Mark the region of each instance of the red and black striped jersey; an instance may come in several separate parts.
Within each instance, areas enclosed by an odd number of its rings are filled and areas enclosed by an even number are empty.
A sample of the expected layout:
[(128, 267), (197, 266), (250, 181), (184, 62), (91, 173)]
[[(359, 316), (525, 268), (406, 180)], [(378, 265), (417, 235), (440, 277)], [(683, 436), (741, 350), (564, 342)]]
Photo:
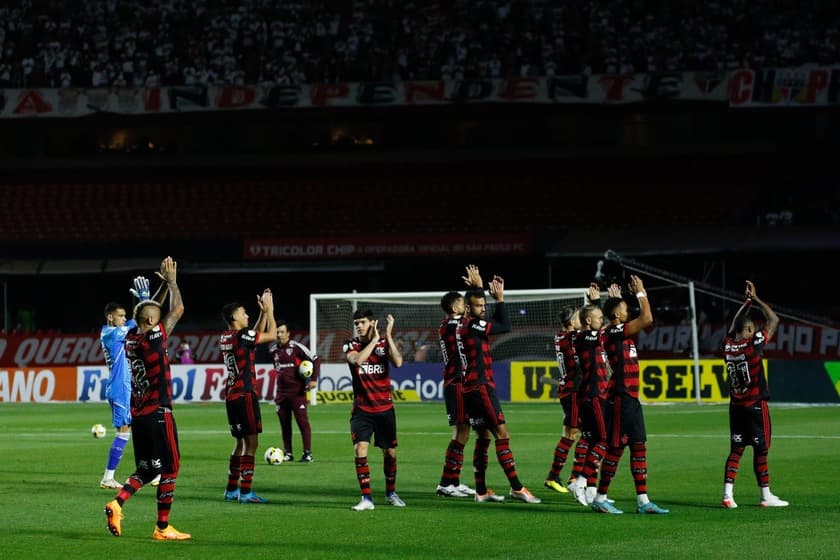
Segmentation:
[(493, 311), (492, 322), (479, 318), (464, 317), (456, 331), (456, 340), (461, 367), (462, 381), (465, 391), (474, 390), (481, 385), (496, 387), (492, 369), (492, 357), (490, 351), (489, 335), (507, 333), (513, 328), (504, 301), (497, 301)]
[(495, 385), (492, 368), (493, 361), (490, 351), (489, 335), (492, 329), (492, 323), (480, 318), (472, 318), (463, 321), (456, 330), (456, 338), (459, 357), (461, 362), (462, 382), (466, 391), (474, 390), (481, 385)]
[(574, 344), (574, 340), (577, 333), (574, 331), (563, 331), (556, 334), (554, 340), (554, 344), (556, 359), (559, 371), (557, 396), (560, 398), (576, 392), (581, 380), (581, 370), (579, 361)]
[(761, 400), (766, 400), (770, 399), (770, 394), (762, 358), (768, 335), (766, 329), (758, 330), (750, 339), (735, 340), (728, 337), (723, 340), (723, 350), (729, 385), (729, 393), (731, 404), (743, 406), (750, 406)]
[(160, 323), (151, 329), (141, 334), (136, 326), (126, 333), (125, 344), (126, 356), (130, 365), (132, 379), (131, 414), (138, 417), (154, 413), (159, 407), (172, 408), (171, 377), (169, 361), (166, 349), (167, 336), (163, 324)]
[[(354, 395), (354, 406), (365, 412), (372, 413), (385, 412), (393, 407), (391, 392), (390, 365), (388, 354), (388, 341), (382, 336), (378, 341), (374, 350), (365, 362), (358, 364), (348, 363), (351, 375)], [(351, 352), (360, 352), (365, 346), (358, 337), (346, 341), (343, 345), (343, 351), (346, 357)]]
[(226, 400), (235, 400), (243, 395), (255, 391), (254, 384), (256, 375), (255, 350), (258, 335), (257, 331), (247, 327), (239, 330), (226, 330), (221, 334), (219, 343), (223, 362), (226, 370), (226, 383), (225, 396)]
[(574, 344), (581, 368), (581, 382), (577, 392), (584, 401), (598, 398), (605, 399), (607, 395), (609, 372), (607, 365), (608, 359), (603, 345), (604, 341), (603, 331), (589, 330), (583, 330), (576, 334)]
[(442, 320), (439, 327), (439, 343), (441, 352), (442, 360), (444, 364), (443, 377), (443, 386), (461, 382), (461, 360), (459, 356), (457, 340), (457, 331), (463, 319), (463, 315)]
[(640, 370), (637, 351), (634, 338), (626, 333), (625, 324), (621, 324), (611, 324), (604, 328), (605, 338), (604, 346), (612, 369), (612, 375), (609, 382), (608, 393), (613, 394), (622, 393), (632, 398), (638, 399), (639, 393), (639, 380)]

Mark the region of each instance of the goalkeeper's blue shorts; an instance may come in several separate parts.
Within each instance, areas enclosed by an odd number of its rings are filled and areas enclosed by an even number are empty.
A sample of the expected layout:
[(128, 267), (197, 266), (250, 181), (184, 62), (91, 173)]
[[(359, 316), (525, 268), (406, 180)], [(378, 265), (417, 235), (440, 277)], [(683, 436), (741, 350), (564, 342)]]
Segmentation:
[(116, 428), (121, 428), (119, 427), (130, 425), (132, 420), (130, 408), (126, 400), (121, 402), (117, 400), (110, 399), (109, 403), (111, 407), (112, 415), (112, 425)]

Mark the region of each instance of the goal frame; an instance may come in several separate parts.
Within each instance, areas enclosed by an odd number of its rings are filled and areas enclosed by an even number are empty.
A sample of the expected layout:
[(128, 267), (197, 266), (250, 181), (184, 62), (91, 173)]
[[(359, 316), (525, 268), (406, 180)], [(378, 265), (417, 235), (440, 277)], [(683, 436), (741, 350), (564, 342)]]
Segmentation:
[[(315, 293), (310, 293), (309, 314), (309, 344), (314, 352), (318, 353), (318, 302), (323, 301), (337, 300), (353, 302), (352, 307), (354, 311), (358, 309), (357, 301), (374, 302), (378, 301), (391, 302), (401, 299), (439, 305), (440, 300), (446, 290), (436, 291), (373, 292)], [(581, 306), (585, 303), (585, 295), (588, 287), (505, 290), (504, 294), (506, 302), (513, 300), (524, 301), (542, 298), (563, 297), (579, 297)], [(316, 390), (311, 390), (310, 395), (310, 404), (315, 405), (317, 401)], [(348, 326), (352, 324), (352, 320), (348, 317)]]

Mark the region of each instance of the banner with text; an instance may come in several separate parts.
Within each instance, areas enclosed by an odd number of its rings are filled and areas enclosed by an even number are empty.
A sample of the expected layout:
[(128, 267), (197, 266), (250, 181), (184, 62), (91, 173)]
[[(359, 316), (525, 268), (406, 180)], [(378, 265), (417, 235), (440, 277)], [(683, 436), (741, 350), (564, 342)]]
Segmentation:
[(840, 104), (840, 67), (801, 67), (797, 68), (777, 68), (753, 70), (744, 69), (733, 72), (729, 77), (729, 103), (731, 107), (765, 107), (796, 106), (807, 107), (836, 105)]
[[(763, 360), (773, 401), (811, 403), (840, 403), (840, 361)], [(640, 360), (640, 401), (649, 403), (664, 402), (674, 403), (696, 402), (697, 398), (693, 360)], [(556, 378), (558, 374), (556, 363), (549, 361), (511, 362), (511, 401), (531, 402), (536, 401), (553, 401), (557, 392), (552, 385), (543, 381), (546, 376)], [(727, 377), (723, 360), (699, 359), (700, 374), (699, 379), (700, 401), (704, 403), (727, 403), (729, 398)]]
[[(49, 402), (54, 401), (107, 402), (105, 394), (108, 377), (107, 366), (0, 368), (0, 402)], [(221, 402), (226, 374), (221, 364), (171, 365), (173, 399), (177, 402)], [(391, 369), (392, 388), (399, 401), (443, 401), (443, 395), (440, 364), (422, 363)], [(352, 382), (347, 364), (322, 364), (316, 395), (324, 393), (321, 401), (349, 402), (348, 395), (352, 393)], [(257, 364), (255, 390), (263, 401), (274, 401), (277, 375), (271, 364)], [(495, 364), (499, 397), (503, 400), (510, 400), (509, 363)]]
[(401, 235), (389, 236), (385, 241), (381, 236), (373, 237), (342, 237), (340, 241), (329, 238), (294, 238), (267, 240), (245, 240), (243, 248), (243, 258), (247, 260), (279, 260), (330, 259), (363, 259), (408, 256), (435, 257), (446, 256), (457, 256), (514, 255), (526, 256), (532, 253), (531, 237), (526, 234), (483, 234), (478, 242), (475, 235), (448, 235), (417, 235), (413, 236)]
[[(106, 403), (105, 392), (108, 375), (106, 366), (0, 368), (0, 402), (49, 402), (66, 401)], [(788, 402), (840, 403), (840, 361), (827, 362), (809, 361), (765, 361), (773, 400)], [(499, 399), (505, 402), (556, 402), (552, 385), (541, 380), (547, 376), (557, 378), (557, 365), (551, 361), (515, 361), (494, 363), (494, 373)], [(692, 360), (640, 360), (640, 400), (644, 402), (663, 402), (681, 403), (696, 402), (694, 364)], [(176, 403), (203, 402), (221, 402), (226, 373), (219, 364), (172, 365), (172, 390)], [(443, 402), (443, 393), (440, 365), (428, 363), (406, 364), (391, 371), (394, 402)], [(350, 405), (352, 395), (352, 382), (347, 364), (322, 364), (316, 395), (317, 403)], [(701, 403), (722, 403), (728, 400), (728, 387), (722, 360), (700, 360), (699, 384)], [(262, 401), (273, 401), (276, 391), (276, 373), (271, 364), (258, 364), (256, 390)]]
[[(645, 402), (696, 402), (696, 389), (693, 360), (640, 360), (640, 383), (639, 400)], [(537, 361), (533, 362), (512, 362), (511, 367), (511, 402), (528, 402), (536, 400), (547, 401), (556, 399), (552, 384), (541, 381), (545, 376), (556, 378), (560, 375), (555, 361)], [(711, 403), (728, 401), (728, 387), (723, 360), (699, 360), (700, 376), (699, 381), (701, 402)]]
[(840, 66), (824, 66), (741, 70), (730, 72), (664, 72), (660, 73), (579, 75), (501, 79), (482, 78), (458, 80), (281, 85), (206, 86), (202, 85), (185, 85), (151, 88), (133, 87), (0, 89), (0, 118), (50, 117), (80, 117), (100, 113), (133, 115), (220, 111), (332, 107), (380, 107), (463, 104), (468, 103), (567, 104), (614, 104), (669, 100), (728, 102), (731, 107), (764, 106), (808, 106), (840, 104)]
[[(73, 366), (104, 363), (98, 334), (37, 334), (15, 333), (0, 335), (0, 368), (35, 368)], [(803, 323), (786, 322), (780, 324), (774, 338), (766, 347), (765, 357), (769, 359), (823, 361), (840, 361), (840, 330)], [(638, 334), (637, 347), (642, 355), (650, 359), (673, 359), (684, 358), (689, 354), (691, 345), (691, 329), (689, 325), (668, 325), (662, 324)], [(219, 331), (177, 331), (167, 338), (169, 355), (173, 357), (178, 346), (182, 341), (190, 343), (196, 361), (203, 364), (220, 363)], [(506, 346), (518, 347), (520, 337), (524, 348), (539, 347), (552, 348), (554, 331), (551, 326), (503, 335)], [(720, 355), (720, 347), (728, 325), (703, 323), (697, 327), (701, 356), (712, 357)], [(318, 337), (319, 343), (317, 352), (324, 361), (338, 362), (341, 358), (340, 349), (342, 341), (352, 333), (347, 331), (321, 330)], [(432, 325), (427, 328), (406, 327), (398, 333), (407, 342), (416, 347), (437, 345), (437, 327)], [(293, 338), (304, 345), (309, 346), (309, 335), (296, 333)], [(533, 356), (513, 357), (504, 359), (529, 359)]]

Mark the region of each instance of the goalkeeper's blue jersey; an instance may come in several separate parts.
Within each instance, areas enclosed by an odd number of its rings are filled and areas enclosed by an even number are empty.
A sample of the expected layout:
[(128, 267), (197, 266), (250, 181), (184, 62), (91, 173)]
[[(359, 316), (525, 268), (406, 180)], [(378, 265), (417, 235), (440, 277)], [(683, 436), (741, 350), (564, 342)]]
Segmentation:
[(100, 339), (104, 358), (109, 370), (109, 377), (105, 396), (110, 400), (123, 404), (128, 407), (131, 391), (131, 376), (125, 352), (124, 344), (127, 332), (136, 326), (136, 322), (132, 319), (127, 321), (125, 325), (120, 327), (104, 325), (101, 330)]

